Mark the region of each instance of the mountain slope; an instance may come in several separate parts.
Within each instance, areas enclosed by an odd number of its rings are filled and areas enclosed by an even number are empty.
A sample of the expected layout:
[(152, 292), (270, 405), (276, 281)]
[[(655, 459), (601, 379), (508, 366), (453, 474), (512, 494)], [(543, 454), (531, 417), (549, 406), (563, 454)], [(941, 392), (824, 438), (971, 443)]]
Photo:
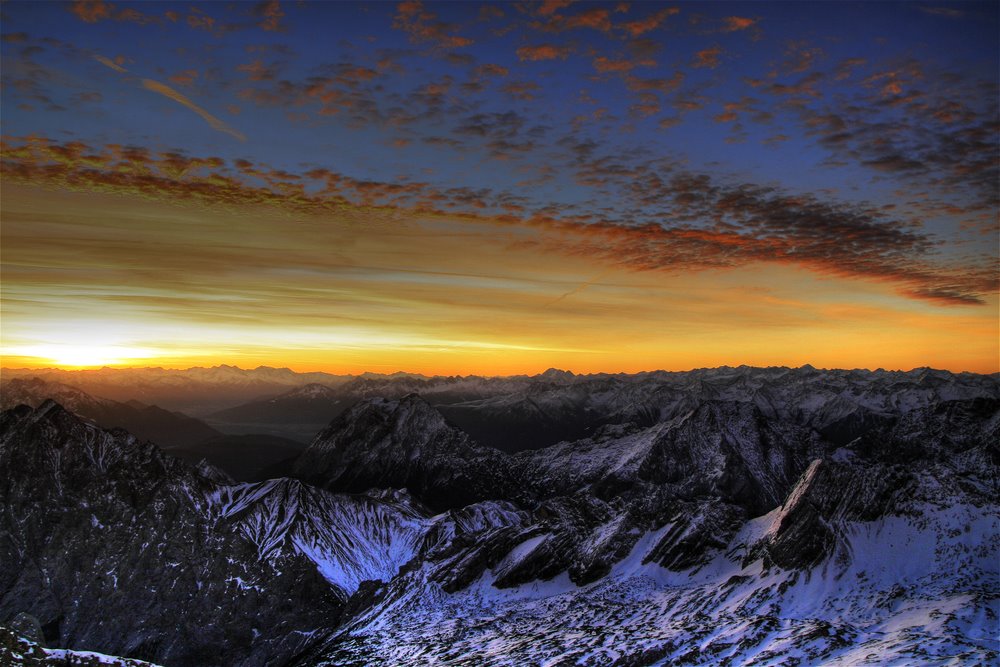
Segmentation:
[(430, 506), (440, 508), (458, 507), (480, 500), (509, 495), (511, 482), (508, 459), (501, 452), (478, 445), (463, 432), (449, 425), (440, 414), (418, 396), (412, 394), (393, 401), (374, 399), (358, 404), (333, 421), (294, 463), (293, 475), (332, 491), (361, 492), (374, 488), (407, 488)]
[[(733, 664), (990, 664), (998, 659), (997, 626), (1000, 615), (1000, 509), (998, 487), (997, 425), (1000, 405), (976, 399), (923, 408), (895, 421), (890, 429), (809, 463), (778, 506), (757, 518), (731, 516), (729, 533), (711, 529), (712, 540), (691, 542), (692, 523), (674, 520), (640, 534), (602, 577), (588, 582), (575, 579), (570, 567), (540, 572), (535, 579), (511, 582), (509, 572), (536, 556), (553, 534), (538, 527), (539, 516), (510, 516), (479, 529), (464, 552), (481, 555), (503, 530), (511, 535), (497, 554), (474, 556), (481, 566), (456, 586), (443, 574), (458, 571), (471, 556), (436, 547), (446, 558), (427, 551), (420, 564), (370, 600), (372, 605), (309, 655), (300, 665), (391, 664), (517, 665), (526, 664), (700, 665)], [(685, 551), (700, 551), (703, 557), (685, 560), (667, 557), (671, 549), (687, 541)], [(598, 526), (597, 538), (615, 534), (607, 522)], [(920, 452), (907, 447), (919, 432)]]
[[(996, 631), (1000, 608), (1000, 387), (997, 377), (919, 370), (911, 373), (725, 368), (687, 373), (584, 377), (561, 373), (495, 381), (399, 377), (394, 392), (423, 383), (425, 396), (367, 397), (331, 421), (292, 465), (297, 478), (228, 485), (206, 465), (197, 470), (120, 431), (104, 431), (49, 403), (36, 410), (23, 407), (0, 415), (0, 466), (11, 472), (0, 481), (0, 560), (15, 566), (0, 569), (0, 621), (22, 610), (38, 617), (57, 645), (160, 661), (168, 665), (591, 664), (597, 665), (989, 664), (999, 659)], [(608, 418), (583, 439), (510, 454), (479, 445), (424, 398), (437, 392), (510, 395), (524, 386), (539, 405), (586, 405)], [(373, 389), (390, 381), (365, 377), (356, 383)]]
[(327, 424), (348, 406), (340, 404), (340, 399), (344, 396), (342, 392), (323, 384), (311, 383), (291, 390), (285, 393), (213, 413), (210, 417), (214, 420), (233, 423), (276, 423)]
[(106, 431), (80, 420), (50, 400), (35, 410), (23, 406), (0, 415), (0, 503), (4, 508), (0, 526), (0, 619), (25, 611), (41, 620), (51, 644), (140, 658), (171, 665), (269, 664), (286, 659), (302, 648), (305, 635), (295, 633), (337, 625), (342, 602), (328, 587), (309, 559), (291, 554), (278, 564), (259, 561), (255, 547), (213, 516), (208, 497), (218, 486), (197, 470), (120, 430)]
[(7, 409), (23, 404), (38, 408), (45, 400), (53, 399), (79, 416), (92, 420), (104, 428), (124, 428), (141, 439), (151, 440), (164, 447), (187, 446), (223, 435), (201, 421), (176, 412), (171, 412), (134, 401), (124, 403), (91, 395), (74, 387), (55, 382), (49, 382), (36, 378), (17, 378), (0, 383), (0, 409)]
[(342, 382), (322, 381), (322, 388), (311, 386), (291, 390), (215, 414), (216, 426), (228, 432), (267, 432), (307, 441), (332, 418), (359, 402), (374, 398), (397, 400), (414, 392), (480, 443), (509, 453), (587, 438), (608, 424), (635, 424), (647, 426), (683, 415), (707, 400), (752, 403), (766, 418), (815, 430), (826, 441), (842, 446), (891, 416), (944, 401), (986, 396), (999, 397), (996, 380), (986, 375), (956, 374), (924, 368), (907, 371), (819, 370), (806, 365), (800, 368), (733, 368), (701, 369), (689, 372), (579, 375), (551, 369), (539, 375), (493, 378), (473, 377), (362, 376)]

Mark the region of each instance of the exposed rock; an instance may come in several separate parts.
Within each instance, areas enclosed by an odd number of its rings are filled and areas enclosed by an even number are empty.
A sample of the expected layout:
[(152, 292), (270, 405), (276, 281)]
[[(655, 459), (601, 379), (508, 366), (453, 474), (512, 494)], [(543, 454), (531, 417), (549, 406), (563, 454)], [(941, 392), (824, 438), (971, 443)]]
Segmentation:
[(429, 506), (440, 509), (459, 507), (482, 500), (509, 497), (514, 491), (508, 458), (500, 452), (478, 445), (465, 433), (447, 423), (443, 416), (418, 396), (411, 394), (397, 401), (373, 399), (357, 405), (334, 420), (328, 428), (321, 432), (293, 466), (293, 472), (297, 477), (330, 490), (348, 492), (362, 492), (375, 488), (406, 488)]
[(314, 563), (299, 554), (277, 563), (261, 561), (254, 545), (214, 517), (207, 497), (217, 486), (188, 465), (120, 430), (106, 431), (84, 422), (51, 401), (34, 410), (25, 406), (0, 414), (0, 507), (0, 562), (0, 618), (24, 610), (41, 620), (49, 645), (95, 650), (176, 665), (266, 665), (285, 659), (302, 648), (304, 632), (336, 625), (342, 602), (319, 574)]

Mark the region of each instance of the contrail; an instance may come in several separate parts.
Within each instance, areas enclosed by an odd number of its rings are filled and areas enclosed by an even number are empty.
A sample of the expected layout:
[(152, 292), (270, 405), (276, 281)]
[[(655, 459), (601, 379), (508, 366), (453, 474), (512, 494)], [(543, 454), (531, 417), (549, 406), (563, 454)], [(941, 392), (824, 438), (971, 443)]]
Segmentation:
[(112, 69), (121, 73), (125, 73), (129, 71), (122, 67), (113, 61), (108, 58), (101, 55), (93, 55), (94, 59)]
[(246, 141), (245, 135), (229, 126), (221, 120), (200, 107), (188, 98), (178, 91), (166, 85), (151, 79), (142, 79), (142, 84), (146, 89), (163, 95), (183, 105), (196, 113), (200, 116), (211, 126), (215, 129), (229, 134), (241, 141)]
[[(151, 79), (141, 79), (141, 83), (145, 89), (155, 92), (169, 98), (193, 111), (203, 118), (212, 128), (230, 135), (241, 141), (246, 141), (245, 135), (229, 126), (223, 121), (199, 106), (183, 94), (169, 86)], [(93, 55), (94, 59), (106, 66), (120, 73), (128, 73), (128, 70), (103, 55)]]
[(609, 273), (611, 271), (605, 271), (565, 293), (545, 304), (546, 307), (550, 306), (580, 292), (586, 288), (596, 283)]

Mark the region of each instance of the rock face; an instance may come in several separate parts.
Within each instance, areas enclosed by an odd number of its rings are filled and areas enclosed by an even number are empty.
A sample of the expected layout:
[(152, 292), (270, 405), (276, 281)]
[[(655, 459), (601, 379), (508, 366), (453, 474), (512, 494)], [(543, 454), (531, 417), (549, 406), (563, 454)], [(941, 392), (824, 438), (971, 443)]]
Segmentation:
[(25, 611), (40, 619), (48, 644), (72, 648), (87, 648), (174, 665), (263, 665), (287, 659), (302, 646), (302, 633), (337, 625), (342, 600), (304, 556), (290, 556), (279, 563), (261, 561), (255, 547), (213, 515), (207, 498), (217, 486), (193, 468), (120, 430), (106, 431), (84, 422), (50, 400), (35, 410), (23, 405), (0, 416), (0, 503), (4, 507), (0, 529), (0, 619)]
[(318, 486), (334, 491), (357, 492), (380, 488), (407, 488), (432, 508), (460, 507), (483, 499), (503, 497), (512, 493), (508, 459), (501, 452), (478, 445), (465, 433), (447, 423), (440, 413), (415, 394), (396, 400), (373, 399), (357, 405), (334, 420), (328, 428), (321, 432), (293, 466), (294, 475)]
[[(237, 485), (209, 467), (195, 468), (119, 430), (103, 431), (52, 403), (9, 410), (0, 419), (0, 536), (0, 623), (23, 611), (39, 619), (48, 645), (134, 657), (169, 665), (570, 664), (858, 664), (874, 654), (883, 663), (995, 662), (992, 636), (1000, 609), (1000, 449), (1000, 383), (995, 376), (956, 375), (923, 369), (909, 373), (740, 368), (630, 376), (579, 376), (555, 371), (531, 378), (483, 379), (360, 378), (344, 385), (358, 400), (323, 429), (290, 467), (293, 477)], [(588, 414), (586, 437), (513, 453), (480, 444), (431, 404), (440, 399), (516, 404), (528, 398), (551, 414)], [(360, 395), (380, 389), (390, 398)]]
[(87, 651), (75, 651), (63, 649), (47, 649), (23, 633), (11, 623), (11, 627), (0, 626), (0, 657), (6, 661), (1, 664), (11, 667), (63, 667), (70, 665), (77, 667), (158, 667), (146, 661), (120, 657)]

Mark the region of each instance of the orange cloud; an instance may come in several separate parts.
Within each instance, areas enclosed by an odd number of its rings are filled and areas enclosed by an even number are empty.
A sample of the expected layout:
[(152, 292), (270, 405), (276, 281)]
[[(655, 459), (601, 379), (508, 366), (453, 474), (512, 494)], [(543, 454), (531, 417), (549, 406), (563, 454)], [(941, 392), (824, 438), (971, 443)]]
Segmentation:
[(724, 17), (722, 32), (734, 32), (748, 29), (754, 26), (758, 23), (759, 19), (734, 16)]
[(606, 32), (611, 29), (611, 25), (608, 10), (600, 8), (594, 8), (566, 18), (563, 29), (588, 28)]
[(616, 27), (625, 31), (630, 36), (635, 38), (656, 29), (670, 16), (676, 15), (680, 13), (680, 9), (676, 7), (670, 7), (661, 10), (643, 19), (619, 24)]
[(603, 56), (599, 56), (593, 61), (593, 65), (596, 71), (600, 73), (626, 73), (639, 66), (646, 67), (654, 66), (655, 62), (651, 60), (639, 60), (635, 61), (622, 59), (620, 60), (613, 60)]
[(723, 52), (722, 48), (717, 45), (697, 52), (691, 66), (695, 68), (708, 68), (713, 69), (719, 66), (720, 62), (720, 57)]
[(191, 85), (198, 77), (198, 71), (193, 69), (188, 69), (168, 77), (170, 81), (175, 84), (184, 86)]
[[(165, 96), (179, 103), (198, 114), (213, 128), (236, 138), (245, 142), (247, 137), (199, 106), (183, 94), (167, 85), (150, 79), (141, 79), (142, 86), (148, 90)], [(126, 73), (129, 71), (113, 61), (101, 55), (94, 55), (95, 60), (120, 73)], [(190, 83), (197, 75), (196, 70), (189, 70), (179, 75), (175, 75), (172, 80), (179, 78), (181, 82)]]
[(133, 7), (129, 7), (116, 11), (115, 5), (99, 0), (76, 0), (70, 7), (70, 11), (81, 20), (88, 23), (95, 23), (103, 20), (112, 19), (116, 21), (137, 23), (143, 25), (153, 22), (159, 22), (158, 18), (143, 14)]
[(533, 28), (548, 32), (559, 32), (583, 28), (587, 28), (607, 32), (611, 30), (610, 12), (606, 9), (595, 7), (585, 11), (571, 15), (552, 14), (545, 22), (534, 22), (530, 24)]
[(115, 62), (108, 58), (104, 56), (100, 55), (93, 55), (94, 59), (99, 62), (112, 69), (120, 73), (126, 73), (128, 70), (124, 68)]
[(397, 12), (394, 18), (393, 27), (409, 33), (413, 42), (427, 42), (438, 48), (449, 49), (466, 47), (473, 44), (473, 40), (468, 38), (452, 34), (456, 28), (453, 24), (438, 21), (436, 15), (426, 10), (421, 0), (405, 0), (397, 4)]
[(193, 111), (203, 118), (212, 128), (230, 135), (241, 141), (246, 141), (245, 135), (229, 126), (224, 122), (200, 107), (181, 93), (166, 85), (151, 79), (142, 79), (141, 84), (148, 90), (155, 92), (175, 101)]
[(71, 5), (71, 11), (81, 20), (85, 22), (92, 23), (111, 18), (113, 6), (101, 0), (78, 0)]
[(505, 84), (500, 87), (500, 91), (505, 93), (514, 99), (528, 101), (534, 99), (534, 93), (542, 88), (538, 83), (523, 81), (515, 81)]
[(569, 54), (569, 48), (550, 44), (544, 44), (535, 46), (525, 46), (518, 48), (516, 52), (520, 61), (542, 61), (560, 59), (566, 59)]
[[(175, 153), (152, 154), (143, 149), (110, 145), (98, 150), (78, 142), (61, 143), (30, 136), (14, 144), (7, 142), (3, 145), (4, 177), (13, 183), (140, 196), (171, 202), (195, 200), (208, 205), (268, 206), (322, 217), (357, 206), (382, 207), (419, 214), (444, 215), (473, 224), (517, 225), (538, 231), (534, 238), (519, 236), (519, 243), (537, 246), (546, 252), (591, 258), (601, 264), (631, 270), (668, 272), (742, 267), (755, 263), (796, 266), (817, 274), (889, 284), (906, 297), (943, 305), (977, 305), (999, 288), (993, 261), (967, 260), (960, 266), (934, 262), (932, 237), (879, 210), (824, 201), (810, 195), (792, 195), (758, 185), (719, 185), (709, 175), (684, 172), (661, 175), (637, 167), (624, 174), (619, 164), (596, 161), (591, 179), (600, 186), (599, 176), (623, 179), (638, 197), (649, 198), (669, 212), (659, 224), (633, 224), (606, 218), (542, 213), (523, 200), (489, 190), (462, 188), (437, 189), (427, 183), (362, 181), (320, 168), (299, 175), (240, 160), (230, 163), (215, 157), (194, 158)], [(503, 209), (506, 214), (488, 214), (490, 210)], [(508, 120), (484, 118), (483, 123)]]
[(237, 66), (237, 71), (246, 72), (250, 81), (266, 81), (273, 80), (277, 74), (276, 68), (264, 65), (259, 58), (250, 63)]
[(484, 64), (476, 67), (474, 71), (475, 75), (481, 77), (486, 77), (490, 76), (497, 77), (506, 77), (509, 73), (509, 69), (500, 65), (494, 64)]
[(544, 0), (541, 5), (537, 10), (537, 14), (544, 16), (549, 16), (559, 11), (560, 10), (569, 6), (573, 3), (573, 0)]

